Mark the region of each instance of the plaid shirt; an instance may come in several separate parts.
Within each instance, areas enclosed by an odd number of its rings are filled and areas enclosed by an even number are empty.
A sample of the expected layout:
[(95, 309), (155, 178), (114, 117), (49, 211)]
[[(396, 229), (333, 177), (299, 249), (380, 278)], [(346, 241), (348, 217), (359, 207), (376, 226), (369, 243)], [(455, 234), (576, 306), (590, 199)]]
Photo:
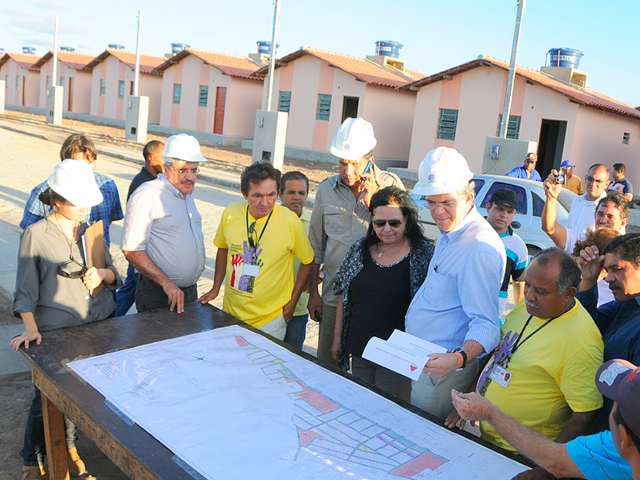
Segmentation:
[[(116, 185), (110, 178), (105, 175), (95, 172), (95, 179), (103, 196), (103, 202), (93, 207), (87, 216), (86, 221), (91, 224), (103, 219), (105, 246), (110, 247), (109, 226), (111, 222), (121, 220), (124, 216), (122, 210), (118, 191)], [(49, 186), (46, 180), (32, 190), (25, 206), (23, 217), (20, 226), (23, 230), (50, 214), (47, 207), (39, 199), (39, 195), (45, 191)]]

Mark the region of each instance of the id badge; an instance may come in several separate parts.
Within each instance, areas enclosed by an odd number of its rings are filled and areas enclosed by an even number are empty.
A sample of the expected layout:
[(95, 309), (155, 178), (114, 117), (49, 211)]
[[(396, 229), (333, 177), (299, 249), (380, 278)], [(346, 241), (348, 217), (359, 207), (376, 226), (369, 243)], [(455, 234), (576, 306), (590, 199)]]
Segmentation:
[(257, 277), (259, 276), (260, 266), (258, 265), (254, 265), (244, 264), (243, 266), (243, 270), (242, 275), (244, 275), (252, 277)]
[(495, 364), (492, 369), (490, 376), (491, 379), (503, 387), (506, 388), (509, 384), (512, 379), (512, 374), (508, 370), (497, 364)]

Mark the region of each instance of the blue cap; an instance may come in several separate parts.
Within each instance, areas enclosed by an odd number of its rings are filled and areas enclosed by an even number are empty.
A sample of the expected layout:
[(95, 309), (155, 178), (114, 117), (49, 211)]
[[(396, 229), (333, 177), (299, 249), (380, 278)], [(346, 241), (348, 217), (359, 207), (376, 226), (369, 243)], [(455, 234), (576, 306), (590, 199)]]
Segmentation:
[(566, 160), (561, 163), (561, 167), (575, 167), (575, 166), (570, 160)]

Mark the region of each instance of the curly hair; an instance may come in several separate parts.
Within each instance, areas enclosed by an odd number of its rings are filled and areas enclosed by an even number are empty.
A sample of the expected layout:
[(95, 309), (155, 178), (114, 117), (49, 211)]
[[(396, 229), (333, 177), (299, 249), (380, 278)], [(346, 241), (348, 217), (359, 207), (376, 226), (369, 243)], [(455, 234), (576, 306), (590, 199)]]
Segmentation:
[(596, 246), (601, 255), (604, 252), (606, 247), (612, 239), (620, 235), (620, 232), (609, 227), (601, 227), (595, 230), (589, 227), (587, 230), (585, 239), (581, 241), (576, 242), (572, 254), (574, 257), (578, 257), (581, 251), (590, 246)]

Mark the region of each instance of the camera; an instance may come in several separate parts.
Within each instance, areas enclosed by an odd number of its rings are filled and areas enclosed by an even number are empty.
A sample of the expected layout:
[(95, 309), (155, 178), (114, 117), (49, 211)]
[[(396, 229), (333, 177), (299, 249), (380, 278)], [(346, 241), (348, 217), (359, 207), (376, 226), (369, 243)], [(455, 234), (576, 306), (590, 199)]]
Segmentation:
[(555, 183), (558, 184), (565, 185), (566, 183), (566, 177), (564, 174), (560, 174), (555, 176)]

